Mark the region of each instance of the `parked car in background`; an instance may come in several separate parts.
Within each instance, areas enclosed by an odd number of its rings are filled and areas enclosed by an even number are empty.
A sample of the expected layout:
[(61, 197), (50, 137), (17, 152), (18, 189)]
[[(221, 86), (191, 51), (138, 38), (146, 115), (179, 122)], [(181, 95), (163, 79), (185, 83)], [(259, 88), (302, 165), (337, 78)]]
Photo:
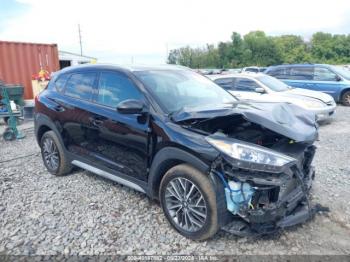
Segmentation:
[(317, 116), (317, 120), (320, 121), (329, 120), (334, 115), (336, 108), (336, 104), (333, 98), (329, 95), (321, 92), (308, 90), (297, 88), (293, 88), (281, 81), (273, 77), (260, 73), (255, 74), (247, 73), (218, 76), (208, 76), (209, 78), (239, 99), (244, 100), (248, 100), (268, 102), (285, 102), (294, 104), (312, 112)]
[(242, 72), (242, 68), (230, 68), (232, 69), (228, 69), (223, 72), (223, 74), (227, 74), (240, 73)]
[(197, 72), (203, 75), (212, 75), (221, 74), (223, 71), (223, 69), (197, 69)]
[(332, 96), (336, 102), (341, 102), (343, 105), (350, 106), (350, 71), (347, 70), (340, 66), (336, 66), (323, 64), (296, 64), (294, 65), (286, 65), (272, 66), (266, 69), (265, 73), (277, 78), (289, 85), (294, 87), (324, 92)]
[(221, 228), (238, 235), (249, 235), (274, 233), (279, 229), (302, 223), (312, 218), (317, 210), (309, 201), (309, 193), (315, 173), (312, 163), (316, 148), (313, 144), (319, 135), (313, 114), (291, 104), (273, 103), (248, 104), (239, 102), (230, 94), (207, 78), (185, 68), (173, 66), (149, 67), (120, 67), (109, 65), (87, 65), (75, 67), (69, 67), (55, 74), (47, 88), (35, 98), (35, 134), (41, 150), (43, 162), (49, 172), (54, 175), (63, 175), (68, 173), (76, 166), (144, 193), (152, 199), (159, 200), (165, 216), (173, 227), (185, 237), (198, 240), (210, 238)]
[(263, 72), (268, 68), (264, 67), (250, 66), (252, 67), (244, 67), (241, 72), (251, 72), (256, 73)]

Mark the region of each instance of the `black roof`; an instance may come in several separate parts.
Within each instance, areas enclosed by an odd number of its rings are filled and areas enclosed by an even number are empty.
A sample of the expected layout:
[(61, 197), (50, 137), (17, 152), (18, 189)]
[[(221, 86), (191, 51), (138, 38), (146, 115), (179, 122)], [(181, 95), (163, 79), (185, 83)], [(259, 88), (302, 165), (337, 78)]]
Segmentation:
[(131, 72), (140, 71), (144, 71), (165, 70), (190, 70), (189, 68), (181, 66), (175, 65), (160, 65), (154, 66), (138, 65), (124, 66), (109, 64), (83, 64), (85, 65), (80, 65), (67, 67), (61, 70), (60, 73), (65, 73), (77, 71), (94, 70), (112, 70), (127, 71)]

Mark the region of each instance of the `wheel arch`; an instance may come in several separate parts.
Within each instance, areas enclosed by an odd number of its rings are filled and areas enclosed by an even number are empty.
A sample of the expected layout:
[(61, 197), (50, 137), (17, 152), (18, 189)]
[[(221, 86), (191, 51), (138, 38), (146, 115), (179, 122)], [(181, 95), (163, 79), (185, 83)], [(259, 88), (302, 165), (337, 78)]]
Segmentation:
[(65, 145), (62, 138), (61, 133), (60, 133), (58, 128), (52, 120), (47, 116), (43, 114), (39, 113), (38, 112), (35, 116), (35, 133), (36, 139), (39, 145), (42, 137), (47, 131), (51, 131), (55, 132), (59, 140), (62, 145), (63, 149), (66, 150)]
[(339, 102), (342, 103), (342, 98), (345, 92), (346, 92), (350, 91), (350, 86), (348, 87), (347, 87), (341, 90), (339, 98)]
[(148, 179), (148, 195), (153, 199), (158, 199), (160, 182), (161, 182), (162, 178), (169, 169), (179, 164), (186, 163), (197, 169), (203, 173), (207, 173), (210, 167), (203, 161), (189, 152), (179, 148), (169, 146), (162, 149), (158, 151), (153, 160), (150, 169)]

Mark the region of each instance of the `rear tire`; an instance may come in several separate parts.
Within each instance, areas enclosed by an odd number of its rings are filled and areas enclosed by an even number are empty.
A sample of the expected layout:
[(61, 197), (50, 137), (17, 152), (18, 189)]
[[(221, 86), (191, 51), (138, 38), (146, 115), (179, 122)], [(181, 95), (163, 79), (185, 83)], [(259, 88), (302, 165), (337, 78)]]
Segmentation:
[(42, 137), (40, 143), (41, 152), (44, 164), (47, 169), (51, 174), (59, 176), (64, 175), (68, 173), (72, 170), (72, 166), (69, 162), (66, 155), (62, 145), (61, 145), (60, 141), (55, 132), (51, 131), (47, 131)]
[(217, 205), (216, 193), (213, 185), (209, 177), (187, 164), (180, 164), (167, 171), (162, 180), (160, 186), (160, 197), (159, 197), (164, 214), (170, 223), (179, 233), (187, 238), (194, 240), (205, 240), (215, 235), (219, 229)]
[(350, 91), (346, 91), (342, 96), (341, 100), (343, 105), (346, 106), (350, 106)]

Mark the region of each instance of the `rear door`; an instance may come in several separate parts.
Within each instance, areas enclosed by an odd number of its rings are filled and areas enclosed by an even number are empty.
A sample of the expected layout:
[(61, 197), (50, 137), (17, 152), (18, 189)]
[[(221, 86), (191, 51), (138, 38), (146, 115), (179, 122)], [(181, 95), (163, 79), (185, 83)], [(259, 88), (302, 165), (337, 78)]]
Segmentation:
[(90, 111), (91, 132), (94, 139), (89, 141), (86, 147), (90, 152), (96, 162), (115, 171), (120, 172), (136, 179), (145, 181), (146, 177), (148, 156), (148, 128), (149, 126), (148, 115), (130, 115), (122, 114), (117, 111), (117, 105), (121, 102), (128, 99), (137, 99), (146, 101), (142, 93), (131, 79), (125, 73), (114, 71), (101, 71), (99, 75), (97, 83), (97, 92), (94, 98), (94, 104)]
[(282, 80), (287, 84), (293, 87), (300, 88), (308, 89), (312, 90), (316, 90), (317, 88), (313, 80), (314, 70), (314, 66), (308, 65), (304, 65), (306, 66), (296, 66), (290, 67), (288, 71), (285, 75), (285, 79), (280, 79)]
[(68, 78), (64, 87), (60, 86), (59, 95), (55, 96), (54, 100), (59, 105), (56, 107), (57, 115), (57, 120), (56, 124), (63, 134), (67, 149), (72, 152), (76, 153), (78, 149), (85, 146), (91, 137), (89, 136), (90, 126), (90, 112), (91, 104), (97, 79), (97, 72), (76, 72), (64, 76)]

